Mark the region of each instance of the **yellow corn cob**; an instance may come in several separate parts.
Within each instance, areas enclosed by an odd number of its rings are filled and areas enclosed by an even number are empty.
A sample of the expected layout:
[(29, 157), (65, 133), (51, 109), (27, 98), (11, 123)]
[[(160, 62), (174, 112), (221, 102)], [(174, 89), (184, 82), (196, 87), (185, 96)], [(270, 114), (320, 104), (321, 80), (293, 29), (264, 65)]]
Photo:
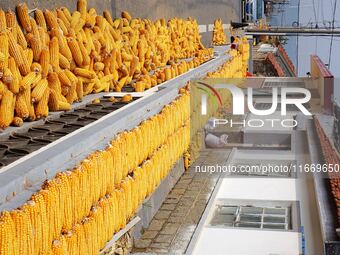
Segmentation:
[(95, 84), (94, 82), (92, 82), (84, 84), (84, 95), (86, 95), (90, 94), (93, 90), (93, 88)]
[(68, 19), (66, 17), (64, 13), (61, 9), (57, 9), (57, 17), (62, 20), (67, 29), (70, 29), (70, 23)]
[(0, 95), (1, 95), (5, 92), (6, 88), (6, 87), (0, 79)]
[(50, 40), (49, 35), (46, 30), (45, 31), (42, 27), (38, 27), (39, 35), (41, 41), (42, 47), (46, 47), (46, 46), (48, 47), (49, 46), (49, 42)]
[(31, 72), (24, 77), (23, 78), (20, 83), (20, 90), (24, 90), (29, 87), (31, 86), (31, 85), (35, 80), (37, 76), (38, 75), (34, 72)]
[(32, 32), (31, 32), (36, 39), (37, 37), (40, 41), (40, 35), (38, 29), (38, 27), (35, 20), (34, 19), (30, 19), (32, 30)]
[(8, 67), (11, 71), (14, 77), (18, 79), (19, 82), (22, 78), (19, 70), (13, 57), (9, 57), (8, 62)]
[(77, 5), (77, 9), (80, 13), (82, 18), (84, 19), (86, 18), (87, 10), (87, 1), (85, 0), (78, 0)]
[(0, 103), (0, 128), (4, 128), (8, 127), (11, 123), (13, 119), (14, 115), (14, 111), (15, 101), (14, 96), (12, 92), (8, 90), (6, 90), (4, 91), (2, 99)]
[(86, 20), (82, 18), (80, 18), (79, 21), (74, 28), (74, 31), (76, 34), (80, 32), (83, 28), (86, 23)]
[(19, 67), (24, 63), (23, 61), (23, 57), (20, 52), (20, 49), (16, 41), (11, 33), (7, 33), (9, 46), (9, 51), (10, 55), (14, 58), (16, 62)]
[(66, 69), (70, 69), (70, 63), (65, 56), (63, 56), (60, 52), (59, 55), (59, 63), (61, 68)]
[(38, 119), (43, 117), (47, 117), (48, 115), (49, 110), (48, 107), (49, 95), (50, 93), (49, 88), (47, 88), (44, 93), (42, 97), (38, 103), (36, 104), (35, 108), (35, 112), (36, 116)]
[(85, 23), (85, 27), (88, 28), (93, 28), (96, 22), (96, 16), (94, 15), (87, 14), (86, 16)]
[(61, 9), (63, 12), (68, 21), (70, 22), (72, 18), (72, 16), (70, 12), (66, 7), (62, 7)]
[(139, 58), (137, 57), (133, 57), (132, 61), (131, 59), (131, 64), (129, 74), (131, 76), (133, 76), (137, 69), (139, 61)]
[(25, 37), (23, 33), (18, 24), (17, 24), (14, 29), (16, 30), (17, 39), (17, 43), (23, 47), (23, 49), (26, 49), (27, 47), (27, 42)]
[(59, 27), (56, 17), (53, 12), (49, 11), (50, 10), (45, 10), (44, 13), (45, 19), (47, 24), (50, 29), (50, 30), (55, 29), (59, 29)]
[(80, 80), (79, 79), (76, 85), (76, 90), (77, 96), (79, 101), (81, 101), (84, 95), (83, 86), (83, 82)]
[(16, 116), (21, 117), (19, 118), (25, 119), (29, 117), (29, 112), (28, 107), (27, 107), (24, 93), (19, 93), (17, 96), (16, 100), (15, 107)]
[(59, 45), (57, 37), (53, 37), (50, 41), (49, 48), (50, 58), (50, 62), (52, 66), (54, 71), (58, 71), (60, 67), (59, 66)]
[(41, 73), (35, 73), (37, 74), (33, 81), (31, 85), (31, 88), (34, 88), (38, 82), (42, 79)]
[(20, 3), (22, 4), (17, 5), (17, 11), (19, 19), (20, 22), (22, 26), (27, 33), (30, 33), (32, 28), (31, 27), (30, 18), (28, 12), (28, 8), (26, 4), (24, 3)]
[(34, 107), (31, 101), (31, 88), (29, 87), (25, 88), (27, 89), (22, 90), (22, 91), (19, 95), (22, 93), (23, 98), (25, 99), (25, 103), (27, 107), (29, 114), (28, 118), (32, 121), (36, 119), (35, 113), (34, 111)]
[(35, 86), (32, 91), (31, 94), (32, 101), (33, 103), (38, 102), (41, 100), (44, 94), (46, 89), (48, 89), (48, 83), (46, 79), (41, 79)]
[(14, 117), (11, 124), (12, 125), (16, 127), (19, 127), (23, 125), (23, 119), (22, 119), (19, 117)]
[(5, 84), (11, 84), (13, 81), (13, 75), (10, 69), (9, 68), (5, 68), (4, 71), (2, 79)]
[(59, 98), (57, 93), (54, 89), (50, 89), (50, 93), (48, 105), (50, 111), (58, 111), (59, 109), (59, 104), (58, 102)]
[(94, 70), (96, 71), (100, 71), (104, 70), (105, 65), (103, 64), (105, 63), (100, 62), (96, 62), (94, 65)]
[(18, 62), (16, 62), (20, 71), (21, 74), (23, 75), (27, 75), (30, 71), (30, 67), (33, 61), (33, 51), (30, 49), (26, 49), (27, 53), (27, 58), (23, 57), (25, 56), (25, 53), (23, 49), (19, 44), (18, 47), (18, 48), (22, 57), (22, 62), (24, 62), (20, 65), (18, 65)]
[[(66, 100), (67, 93), (68, 94), (70, 91), (70, 87), (72, 86), (68, 86), (62, 85), (61, 88), (61, 92), (62, 96), (64, 96)], [(66, 101), (67, 103), (67, 100)]]
[(40, 58), (41, 52), (42, 47), (40, 39), (36, 37), (35, 37), (30, 40), (30, 44), (33, 52), (33, 57), (34, 61), (39, 62)]
[(67, 102), (65, 102), (59, 101), (58, 104), (58, 110), (63, 111), (67, 111), (71, 109), (71, 105)]
[(113, 26), (113, 20), (111, 14), (108, 10), (104, 10), (103, 15), (107, 21), (108, 21), (111, 26)]
[(43, 78), (47, 77), (49, 71), (50, 63), (50, 55), (49, 50), (46, 46), (46, 48), (42, 49), (40, 57), (40, 63), (42, 71), (41, 72)]
[(22, 51), (20, 48), (20, 51), (23, 56), (23, 61), (27, 63), (27, 65), (31, 66), (33, 63), (33, 53), (32, 49), (28, 48), (27, 49)]
[[(8, 63), (9, 69), (11, 73), (8, 72), (6, 75), (6, 71), (4, 74), (3, 80), (6, 84), (6, 79), (7, 79), (13, 80), (9, 83), (7, 82), (8, 89), (12, 92), (12, 93), (17, 94), (19, 93), (21, 76), (18, 69), (17, 68), (14, 59), (11, 57), (8, 61)], [(7, 78), (6, 77), (7, 75)]]
[(72, 15), (72, 17), (70, 23), (71, 28), (75, 28), (77, 24), (78, 24), (81, 17), (81, 13), (77, 11), (75, 11)]
[(45, 19), (43, 12), (40, 9), (36, 9), (35, 12), (35, 19), (38, 25), (44, 29), (46, 31), (47, 31), (47, 27)]
[(49, 88), (56, 91), (59, 96), (61, 93), (61, 86), (58, 75), (56, 72), (51, 72), (50, 74), (49, 72), (48, 78)]
[(83, 43), (81, 42), (77, 43), (79, 44), (79, 48), (81, 52), (83, 59), (82, 67), (83, 66), (88, 66), (90, 64), (91, 60), (91, 59)]
[(1, 8), (0, 11), (0, 31), (2, 31), (6, 30), (7, 27), (6, 22), (6, 17), (5, 13)]
[(31, 71), (37, 73), (41, 73), (42, 72), (42, 68), (40, 64), (36, 62), (34, 62), (31, 66)]
[(71, 88), (70, 86), (69, 89), (69, 90), (66, 96), (67, 102), (71, 104), (75, 101), (77, 100), (76, 84), (72, 84)]
[(68, 78), (71, 82), (73, 84), (77, 83), (78, 82), (78, 78), (74, 73), (67, 69), (64, 70), (64, 71)]
[(59, 26), (63, 33), (63, 35), (67, 36), (69, 34), (68, 29), (64, 23), (60, 18), (57, 18), (57, 22)]
[(72, 83), (66, 74), (65, 71), (59, 71), (57, 72), (59, 80), (62, 85), (68, 86), (72, 86)]
[(15, 13), (14, 12), (9, 10), (9, 11), (6, 12), (6, 22), (7, 28), (12, 29), (17, 25)]
[(129, 21), (132, 19), (130, 15), (127, 11), (123, 11), (121, 14), (122, 18), (124, 18), (128, 20)]
[(83, 57), (77, 41), (73, 38), (68, 38), (68, 45), (72, 53), (73, 58), (78, 66), (82, 66), (83, 61)]
[(0, 51), (4, 56), (4, 60), (2, 61), (0, 61), (0, 70), (1, 74), (3, 72), (5, 67), (7, 67), (8, 63), (9, 49), (8, 37), (7, 37), (6, 33), (0, 33)]
[(80, 68), (75, 68), (74, 71), (75, 74), (85, 78), (91, 79), (95, 78), (96, 74), (92, 71), (86, 69)]

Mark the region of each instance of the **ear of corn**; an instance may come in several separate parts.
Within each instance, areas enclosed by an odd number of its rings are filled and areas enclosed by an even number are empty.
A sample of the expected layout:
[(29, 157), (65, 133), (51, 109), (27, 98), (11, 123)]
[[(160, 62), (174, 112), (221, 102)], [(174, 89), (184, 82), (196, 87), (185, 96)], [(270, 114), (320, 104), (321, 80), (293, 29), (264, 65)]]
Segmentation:
[(48, 10), (45, 10), (44, 14), (45, 18), (47, 24), (50, 29), (50, 30), (57, 29), (58, 31), (59, 27), (56, 16), (55, 17), (54, 13)]
[(44, 92), (41, 98), (37, 104), (35, 106), (35, 113), (37, 118), (39, 119), (45, 117), (49, 116), (48, 115), (49, 110), (48, 106), (49, 96), (50, 92), (48, 87)]
[(221, 19), (216, 19), (214, 22), (213, 34), (213, 38), (212, 41), (213, 45), (222, 45), (226, 44), (226, 36), (224, 32), (223, 24)]
[(39, 63), (35, 62), (31, 65), (31, 71), (37, 73), (41, 74), (42, 70), (42, 67)]
[(86, 18), (87, 10), (87, 0), (80, 0), (78, 1), (77, 2), (77, 9), (79, 12), (82, 18), (84, 19)]
[(95, 78), (95, 72), (93, 71), (91, 71), (87, 69), (79, 68), (75, 68), (74, 71), (75, 74), (85, 78), (91, 79)]
[(57, 17), (62, 20), (63, 24), (65, 25), (68, 30), (69, 30), (70, 26), (70, 22), (69, 21), (62, 10), (61, 9), (57, 9)]
[(27, 42), (25, 37), (23, 33), (18, 24), (12, 29), (15, 29), (16, 33), (17, 43), (22, 46), (23, 49), (26, 49), (27, 47)]
[(15, 110), (16, 116), (20, 117), (22, 119), (27, 119), (29, 116), (29, 109), (26, 103), (25, 97), (24, 93), (19, 93), (17, 96), (15, 106)]
[(63, 12), (68, 21), (70, 22), (72, 18), (72, 16), (70, 12), (66, 7), (62, 7), (61, 9)]
[[(10, 55), (14, 58), (19, 68), (24, 65), (24, 59), (21, 53), (19, 45), (16, 42), (16, 41), (11, 33), (7, 33), (9, 46), (9, 51)], [(22, 70), (19, 71), (24, 75), (25, 71), (24, 69)]]
[(22, 56), (22, 64), (18, 65), (19, 70), (22, 75), (27, 75), (30, 71), (30, 66), (32, 65), (33, 61), (33, 51), (30, 49), (27, 50), (27, 58), (24, 57), (25, 54), (24, 53), (23, 49), (20, 47), (19, 46), (20, 56)]
[(7, 67), (8, 63), (9, 51), (9, 45), (8, 38), (6, 33), (1, 33), (0, 31), (0, 51), (3, 56), (4, 56), (2, 60), (0, 62), (0, 70), (1, 74), (3, 72), (5, 67)]
[(73, 58), (78, 66), (82, 66), (83, 62), (83, 56), (79, 47), (79, 45), (77, 41), (73, 38), (68, 38), (68, 45), (72, 53)]
[(48, 88), (48, 83), (46, 79), (41, 79), (34, 87), (31, 93), (32, 102), (34, 103), (39, 102), (42, 98), (45, 92)]
[(0, 128), (4, 128), (8, 127), (11, 123), (13, 119), (14, 115), (14, 107), (15, 105), (14, 96), (12, 92), (8, 90), (6, 90), (3, 94), (0, 104)]
[(53, 37), (50, 42), (49, 46), (50, 60), (51, 66), (52, 66), (54, 71), (58, 71), (60, 67), (59, 66), (59, 43), (57, 37)]
[(19, 127), (23, 125), (23, 119), (19, 117), (18, 118), (17, 116), (13, 118), (11, 125), (16, 126), (14, 127)]
[(0, 31), (3, 31), (7, 29), (6, 18), (5, 12), (1, 9), (0, 10)]
[(22, 26), (27, 33), (30, 33), (32, 29), (31, 26), (30, 18), (28, 12), (28, 8), (26, 4), (24, 3), (22, 3), (17, 6), (17, 12), (19, 20)]
[(35, 37), (30, 40), (30, 44), (33, 52), (33, 57), (34, 61), (38, 62), (40, 59), (40, 58), (42, 47), (40, 39), (37, 37)]
[(37, 24), (41, 27), (46, 31), (47, 31), (47, 27), (45, 18), (43, 13), (40, 9), (36, 9), (35, 13), (35, 17)]
[(60, 71), (58, 72), (57, 72), (59, 80), (61, 84), (69, 87), (72, 86), (72, 83), (65, 72), (66, 71)]
[(16, 16), (14, 12), (10, 10), (8, 11), (7, 11), (5, 15), (7, 28), (12, 29), (15, 27), (16, 27), (17, 23), (16, 20)]
[(24, 77), (23, 78), (20, 83), (20, 89), (22, 90), (26, 90), (24, 89), (30, 88), (31, 85), (35, 80), (37, 76), (37, 74), (35, 72), (31, 72)]
[(58, 101), (58, 110), (65, 111), (67, 111), (71, 109), (71, 106), (68, 102)]
[(16, 65), (14, 58), (10, 57), (8, 60), (8, 67), (11, 72), (13, 76), (13, 81), (8, 85), (9, 91), (10, 89), (12, 93), (16, 94), (18, 93), (20, 88), (20, 84), (21, 78), (22, 78), (17, 66)]
[(41, 50), (40, 60), (40, 64), (42, 69), (41, 72), (43, 77), (47, 77), (48, 73), (49, 73), (50, 61), (50, 53), (48, 48), (46, 46), (45, 48)]

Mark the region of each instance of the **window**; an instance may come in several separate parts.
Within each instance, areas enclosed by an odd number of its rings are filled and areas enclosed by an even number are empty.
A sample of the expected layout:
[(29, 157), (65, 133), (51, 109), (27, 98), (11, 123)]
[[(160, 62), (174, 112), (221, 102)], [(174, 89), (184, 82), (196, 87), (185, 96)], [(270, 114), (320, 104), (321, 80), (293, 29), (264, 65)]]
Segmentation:
[(226, 203), (218, 202), (212, 215), (210, 222), (210, 226), (215, 227), (249, 228), (254, 229), (287, 231), (296, 230), (298, 229), (297, 225), (298, 221), (297, 202), (276, 201), (262, 202), (262, 207), (260, 201), (253, 200), (255, 201), (246, 201), (245, 203), (229, 202)]

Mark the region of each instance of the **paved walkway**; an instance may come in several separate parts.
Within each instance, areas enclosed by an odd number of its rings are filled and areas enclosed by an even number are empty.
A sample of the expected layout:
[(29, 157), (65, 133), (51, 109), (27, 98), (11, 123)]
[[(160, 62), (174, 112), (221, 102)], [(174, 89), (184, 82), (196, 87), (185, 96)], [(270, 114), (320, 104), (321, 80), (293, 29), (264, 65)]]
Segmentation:
[[(135, 241), (134, 247), (131, 253), (148, 254), (183, 254), (187, 247), (199, 222), (219, 177), (217, 174), (211, 175), (200, 173), (195, 173), (193, 167), (189, 171), (185, 172), (169, 194), (159, 210), (154, 217), (149, 226), (145, 231), (140, 239)], [(231, 150), (207, 150), (202, 152), (200, 158), (196, 161), (196, 165), (209, 164), (210, 161), (215, 164), (222, 161), (226, 162)]]

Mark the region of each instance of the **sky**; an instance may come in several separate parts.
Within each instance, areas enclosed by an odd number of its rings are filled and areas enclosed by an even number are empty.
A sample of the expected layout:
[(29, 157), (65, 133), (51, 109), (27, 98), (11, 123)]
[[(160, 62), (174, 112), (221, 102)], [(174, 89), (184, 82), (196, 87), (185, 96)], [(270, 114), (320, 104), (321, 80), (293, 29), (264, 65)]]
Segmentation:
[[(340, 77), (340, 70), (339, 66), (340, 62), (340, 37), (333, 37), (332, 51), (330, 51), (330, 47), (331, 37), (300, 37), (298, 42), (299, 46), (299, 74), (303, 74), (306, 70), (307, 66), (307, 59), (310, 54), (316, 54), (326, 63), (330, 63), (330, 68), (335, 77)], [(320, 22), (319, 26), (324, 26), (323, 23), (327, 24), (327, 22), (332, 21), (333, 15), (334, 5), (336, 1), (337, 1), (337, 5), (335, 15), (335, 26), (340, 27), (340, 2), (339, 0), (301, 0), (300, 5), (300, 24), (306, 24), (310, 22)]]

